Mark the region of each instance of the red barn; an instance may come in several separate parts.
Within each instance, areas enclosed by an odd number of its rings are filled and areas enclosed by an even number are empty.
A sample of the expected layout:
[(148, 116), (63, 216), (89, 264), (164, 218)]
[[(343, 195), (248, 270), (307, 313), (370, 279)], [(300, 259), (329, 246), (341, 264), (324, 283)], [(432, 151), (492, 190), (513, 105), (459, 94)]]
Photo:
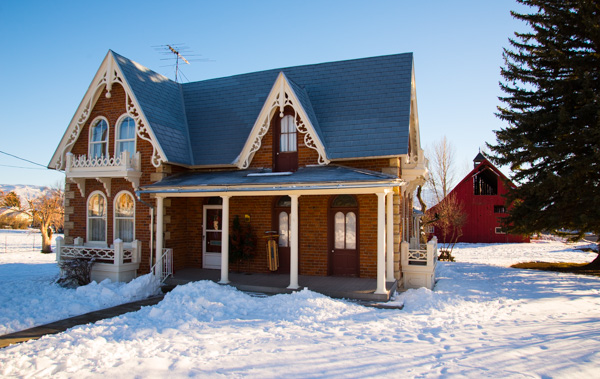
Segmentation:
[[(463, 233), (457, 242), (480, 243), (507, 243), (530, 242), (529, 236), (525, 236), (506, 233), (501, 226), (501, 218), (506, 216), (507, 210), (506, 200), (504, 196), (508, 190), (505, 183), (514, 186), (492, 163), (487, 160), (483, 154), (479, 153), (474, 160), (474, 167), (450, 193), (447, 197), (455, 196), (462, 205), (467, 216), (466, 223), (462, 229)], [(434, 228), (434, 233), (443, 243), (440, 228)], [(435, 205), (429, 212), (435, 212)]]

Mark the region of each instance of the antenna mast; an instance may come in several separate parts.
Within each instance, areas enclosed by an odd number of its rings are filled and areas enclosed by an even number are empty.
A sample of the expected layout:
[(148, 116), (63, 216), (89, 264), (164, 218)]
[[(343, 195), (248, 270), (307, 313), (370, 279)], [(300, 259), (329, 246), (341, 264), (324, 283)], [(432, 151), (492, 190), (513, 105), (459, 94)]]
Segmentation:
[(180, 52), (170, 45), (166, 44), (168, 45), (166, 45), (173, 54), (175, 54), (176, 58), (175, 73), (175, 81), (177, 82), (178, 74), (179, 68), (178, 70), (179, 59), (183, 60), (185, 63), (189, 65), (190, 63), (187, 59), (180, 54)]
[[(168, 58), (163, 58), (160, 60), (171, 60), (175, 59), (175, 81), (178, 82), (180, 75), (186, 80), (188, 79), (183, 72), (179, 68), (179, 62), (180, 60), (189, 65), (192, 64), (189, 62), (198, 61), (209, 62), (213, 60), (204, 58), (200, 59), (194, 57), (199, 55), (191, 54), (191, 55), (183, 51), (188, 51), (189, 48), (183, 44), (179, 43), (180, 44), (169, 44), (152, 46), (155, 50), (160, 51), (162, 55), (168, 55)], [(188, 57), (191, 56), (195, 58), (187, 60), (182, 54), (185, 53)], [(167, 65), (172, 67), (174, 65)]]

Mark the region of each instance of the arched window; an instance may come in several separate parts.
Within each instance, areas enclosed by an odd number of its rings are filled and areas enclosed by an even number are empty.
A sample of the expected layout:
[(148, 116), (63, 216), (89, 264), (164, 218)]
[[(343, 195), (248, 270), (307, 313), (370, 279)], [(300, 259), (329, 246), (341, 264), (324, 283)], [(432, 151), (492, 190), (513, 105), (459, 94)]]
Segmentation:
[(280, 197), (276, 204), (276, 208), (278, 208), (278, 232), (279, 236), (278, 245), (281, 247), (290, 247), (290, 209), (280, 209), (283, 208), (291, 208), (291, 199), (288, 195)]
[(293, 152), (297, 151), (297, 147), (296, 128), (294, 124), (294, 117), (291, 115), (287, 115), (282, 118), (281, 122), (280, 141), (280, 152)]
[(131, 157), (135, 152), (135, 123), (132, 118), (127, 116), (118, 122), (116, 130), (116, 146), (115, 150), (116, 152), (116, 156), (120, 156), (122, 152), (127, 151)]
[(108, 123), (104, 118), (99, 118), (93, 122), (90, 130), (89, 153), (90, 158), (97, 158), (104, 157), (108, 156)]
[(349, 195), (340, 195), (334, 199), (331, 206), (339, 209), (334, 216), (334, 247), (337, 249), (344, 249), (351, 250), (356, 249), (356, 240), (357, 220), (356, 209), (358, 208), (358, 204), (355, 198)]
[(87, 204), (87, 241), (90, 242), (106, 243), (106, 198), (101, 192), (95, 191), (89, 196)]
[(132, 242), (135, 237), (135, 205), (133, 196), (128, 191), (122, 191), (115, 196), (114, 213), (114, 229), (115, 239), (120, 239), (124, 242)]

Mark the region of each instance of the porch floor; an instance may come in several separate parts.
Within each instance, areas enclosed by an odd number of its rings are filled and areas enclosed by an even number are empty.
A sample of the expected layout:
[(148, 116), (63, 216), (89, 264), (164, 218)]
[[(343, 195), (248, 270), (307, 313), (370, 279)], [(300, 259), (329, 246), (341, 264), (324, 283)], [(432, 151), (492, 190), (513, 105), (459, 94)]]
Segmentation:
[[(300, 289), (306, 288), (333, 298), (342, 298), (365, 301), (378, 301), (383, 302), (388, 301), (397, 288), (397, 281), (386, 283), (387, 294), (374, 294), (377, 285), (376, 279), (366, 278), (332, 277), (325, 277), (298, 275)], [(272, 294), (291, 293), (295, 291), (287, 288), (290, 282), (289, 275), (285, 274), (238, 273), (229, 272), (230, 285), (240, 290)], [(173, 277), (168, 278), (164, 284), (173, 286), (194, 281), (209, 280), (217, 283), (220, 279), (220, 270), (189, 268), (176, 271)]]

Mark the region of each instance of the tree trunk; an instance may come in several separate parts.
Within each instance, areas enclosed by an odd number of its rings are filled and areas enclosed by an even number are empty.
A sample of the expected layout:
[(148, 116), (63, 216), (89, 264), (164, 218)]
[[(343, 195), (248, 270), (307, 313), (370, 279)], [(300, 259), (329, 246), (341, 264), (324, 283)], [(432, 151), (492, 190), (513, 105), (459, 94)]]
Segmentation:
[(52, 253), (51, 244), (51, 236), (49, 232), (47, 231), (49, 230), (48, 226), (43, 224), (40, 225), (40, 229), (42, 236), (42, 247), (41, 252), (44, 253)]
[(598, 249), (598, 254), (594, 260), (588, 264), (583, 267), (594, 269), (600, 269), (600, 244), (599, 242), (597, 247)]

